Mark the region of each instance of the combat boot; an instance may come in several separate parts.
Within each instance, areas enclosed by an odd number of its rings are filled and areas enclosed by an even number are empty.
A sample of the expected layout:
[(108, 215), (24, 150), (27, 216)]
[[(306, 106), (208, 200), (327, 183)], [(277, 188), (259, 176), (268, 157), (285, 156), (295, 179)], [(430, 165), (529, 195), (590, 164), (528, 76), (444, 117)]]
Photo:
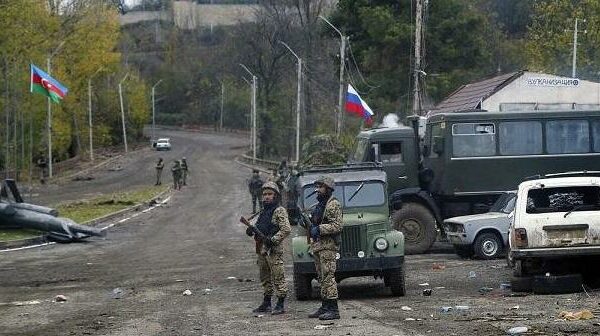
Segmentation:
[(252, 312), (255, 313), (260, 313), (271, 312), (271, 296), (264, 296), (262, 304), (258, 307), (253, 310)]
[(277, 301), (276, 305), (273, 310), (271, 314), (273, 315), (277, 315), (285, 313), (284, 305), (285, 297), (279, 297)]
[(325, 305), (326, 312), (322, 314), (319, 316), (319, 320), (327, 320), (340, 319), (339, 311), (337, 302), (336, 298), (332, 300), (326, 300), (326, 307)]
[(319, 318), (319, 316), (326, 312), (325, 306), (325, 302), (323, 299), (321, 302), (321, 307), (320, 307), (314, 312), (308, 315), (309, 318)]

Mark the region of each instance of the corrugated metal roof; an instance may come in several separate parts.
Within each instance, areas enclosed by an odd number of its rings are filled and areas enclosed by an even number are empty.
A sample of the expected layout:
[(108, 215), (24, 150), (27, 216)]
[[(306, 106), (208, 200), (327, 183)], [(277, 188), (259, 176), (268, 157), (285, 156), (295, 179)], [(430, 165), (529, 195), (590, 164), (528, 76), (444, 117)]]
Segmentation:
[(481, 81), (468, 84), (461, 87), (435, 106), (435, 108), (430, 111), (430, 114), (436, 114), (446, 112), (467, 111), (471, 111), (480, 109), (480, 103), (485, 99), (514, 80), (522, 75), (525, 71), (519, 71), (498, 76)]

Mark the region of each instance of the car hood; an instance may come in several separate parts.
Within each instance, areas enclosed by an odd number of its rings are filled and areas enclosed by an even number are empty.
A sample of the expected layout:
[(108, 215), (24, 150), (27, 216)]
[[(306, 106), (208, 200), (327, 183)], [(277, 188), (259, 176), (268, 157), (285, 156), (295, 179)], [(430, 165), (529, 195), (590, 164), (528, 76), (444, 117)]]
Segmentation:
[(479, 214), (463, 216), (455, 217), (444, 220), (444, 222), (460, 223), (465, 225), (468, 224), (472, 225), (473, 224), (477, 224), (482, 225), (501, 222), (503, 221), (507, 222), (509, 218), (509, 214), (498, 212), (489, 212), (487, 213)]
[(377, 223), (386, 222), (389, 217), (385, 214), (369, 212), (353, 212), (349, 213), (343, 213), (343, 221), (344, 225), (374, 224)]

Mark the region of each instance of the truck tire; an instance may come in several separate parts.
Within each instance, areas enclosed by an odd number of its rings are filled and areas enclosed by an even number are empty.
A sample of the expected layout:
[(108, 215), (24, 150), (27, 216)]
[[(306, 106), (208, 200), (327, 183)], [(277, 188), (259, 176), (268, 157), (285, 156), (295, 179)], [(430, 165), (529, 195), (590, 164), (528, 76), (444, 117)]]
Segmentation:
[(497, 258), (502, 253), (503, 249), (503, 242), (501, 238), (496, 234), (491, 232), (485, 232), (478, 235), (475, 240), (474, 245), (474, 250), (475, 254), (478, 258), (487, 260)]
[(465, 259), (470, 258), (473, 254), (473, 250), (472, 246), (457, 245), (453, 245), (455, 252), (458, 256)]
[(405, 285), (405, 278), (404, 265), (403, 262), (400, 268), (388, 270), (384, 276), (387, 278), (387, 282), (384, 278), (384, 283), (386, 282), (388, 283), (392, 293), (392, 296), (405, 296), (406, 292)]
[(531, 292), (532, 290), (533, 277), (514, 277), (510, 280), (511, 286), (511, 290), (514, 292)]
[(559, 294), (576, 293), (582, 291), (582, 278), (581, 274), (566, 274), (568, 275), (547, 276), (543, 275), (535, 276), (533, 278), (532, 289), (535, 294)]
[(434, 217), (426, 207), (417, 203), (405, 203), (400, 209), (393, 212), (392, 217), (392, 221), (394, 229), (400, 231), (404, 234), (405, 246), (405, 254), (421, 254), (429, 250), (435, 240), (437, 235), (435, 221)]
[(312, 288), (312, 279), (311, 275), (294, 273), (293, 275), (294, 287), (296, 298), (298, 301), (308, 300), (311, 298)]

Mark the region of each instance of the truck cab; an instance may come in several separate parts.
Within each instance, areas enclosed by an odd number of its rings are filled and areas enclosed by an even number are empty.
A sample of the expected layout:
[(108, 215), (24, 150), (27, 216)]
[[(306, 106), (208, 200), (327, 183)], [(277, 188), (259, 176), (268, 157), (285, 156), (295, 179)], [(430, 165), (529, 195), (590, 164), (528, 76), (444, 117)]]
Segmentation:
[(341, 235), (340, 251), (337, 256), (336, 280), (340, 281), (345, 278), (363, 276), (371, 276), (382, 278), (386, 286), (390, 286), (393, 296), (401, 296), (405, 295), (404, 274), (404, 238), (402, 233), (393, 229), (390, 225), (386, 175), (381, 166), (374, 164), (361, 164), (314, 168), (301, 172), (296, 185), (296, 191), (298, 195), (298, 207), (303, 215), (298, 227), (298, 235), (292, 239), (292, 248), (294, 284), (297, 299), (302, 300), (311, 298), (312, 287), (311, 282), (317, 277), (312, 253), (307, 238), (307, 229), (310, 224), (309, 214), (317, 202), (314, 182), (322, 175), (331, 176), (335, 182), (335, 189), (333, 195), (343, 206), (343, 229)]

